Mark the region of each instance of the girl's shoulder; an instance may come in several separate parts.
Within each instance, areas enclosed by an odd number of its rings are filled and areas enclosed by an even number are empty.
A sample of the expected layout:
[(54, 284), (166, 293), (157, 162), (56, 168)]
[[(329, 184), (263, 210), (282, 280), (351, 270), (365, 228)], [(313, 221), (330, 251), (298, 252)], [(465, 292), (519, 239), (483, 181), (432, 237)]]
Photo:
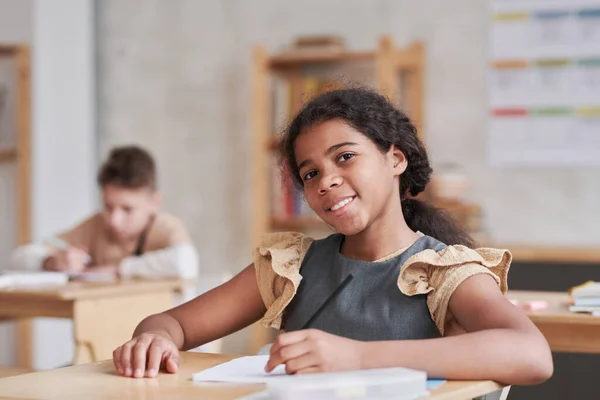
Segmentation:
[(259, 290), (267, 311), (261, 322), (264, 326), (279, 329), (281, 325), (283, 310), (295, 295), (301, 281), (300, 268), (303, 260), (314, 240), (313, 238), (298, 232), (275, 232), (267, 234), (262, 237), (258, 246), (254, 249), (253, 260)]
[(428, 249), (423, 250), (411, 256), (402, 266), (397, 283), (401, 292), (410, 296), (422, 294), (427, 294), (429, 310), (436, 324), (442, 333), (451, 318), (447, 311), (450, 299), (457, 287), (469, 277), (480, 274), (487, 274), (495, 279), (504, 294), (507, 290), (507, 277), (512, 259), (511, 253), (505, 249), (483, 248), (472, 249), (461, 245), (450, 245), (440, 250)]
[(257, 247), (255, 249), (255, 254), (267, 255), (273, 251), (283, 250), (305, 252), (315, 240), (311, 237), (299, 232), (271, 232), (273, 233), (268, 233), (262, 236)]

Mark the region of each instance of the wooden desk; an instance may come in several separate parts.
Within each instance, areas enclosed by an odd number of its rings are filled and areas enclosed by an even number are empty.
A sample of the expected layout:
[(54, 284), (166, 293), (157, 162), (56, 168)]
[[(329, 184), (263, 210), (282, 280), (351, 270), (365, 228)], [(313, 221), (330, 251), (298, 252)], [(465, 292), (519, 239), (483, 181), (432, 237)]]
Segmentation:
[(571, 313), (568, 308), (570, 298), (567, 293), (553, 292), (519, 291), (509, 291), (508, 298), (520, 301), (543, 300), (549, 304), (547, 309), (536, 311), (527, 311), (526, 313), (544, 335), (548, 341), (552, 350), (559, 352), (586, 353), (600, 353), (600, 318), (581, 313)]
[[(235, 358), (235, 356), (182, 352), (179, 373), (174, 375), (162, 373), (155, 379), (139, 379), (127, 378), (117, 375), (110, 360), (0, 379), (0, 397), (18, 398), (75, 399), (95, 400), (120, 398), (159, 399), (194, 399), (207, 398), (219, 400), (232, 399), (262, 390), (264, 385), (242, 385), (203, 383), (191, 382), (191, 374)], [(463, 400), (484, 395), (502, 389), (500, 385), (490, 381), (482, 381), (462, 382), (455, 381), (445, 383), (430, 392), (429, 400)]]
[[(112, 350), (130, 338), (135, 326), (146, 316), (172, 308), (174, 301), (174, 293), (181, 290), (187, 283), (180, 280), (162, 280), (160, 281), (125, 281), (112, 283), (70, 282), (64, 285), (5, 288), (0, 290), (0, 319), (15, 319), (20, 320), (36, 317), (52, 317), (73, 319), (76, 356), (74, 361), (76, 364), (112, 358)], [(20, 339), (20, 351), (30, 357), (30, 335)], [(31, 360), (19, 356), (19, 367), (31, 368)]]

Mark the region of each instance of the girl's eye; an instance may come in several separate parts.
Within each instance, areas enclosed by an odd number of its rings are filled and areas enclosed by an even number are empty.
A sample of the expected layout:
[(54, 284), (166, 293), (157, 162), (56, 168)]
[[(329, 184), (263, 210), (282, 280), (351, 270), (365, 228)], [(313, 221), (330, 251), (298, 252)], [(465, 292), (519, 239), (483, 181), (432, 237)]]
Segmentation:
[(348, 160), (354, 157), (354, 154), (350, 153), (346, 153), (341, 155), (338, 157), (338, 162), (343, 162)]
[(309, 171), (303, 176), (303, 180), (305, 181), (309, 180), (313, 178), (317, 175), (317, 172), (315, 171)]

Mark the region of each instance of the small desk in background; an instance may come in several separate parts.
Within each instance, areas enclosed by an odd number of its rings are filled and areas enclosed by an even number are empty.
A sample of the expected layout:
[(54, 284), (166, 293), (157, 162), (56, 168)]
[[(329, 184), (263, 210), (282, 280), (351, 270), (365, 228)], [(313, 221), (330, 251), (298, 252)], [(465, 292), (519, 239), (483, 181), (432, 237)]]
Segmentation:
[(547, 302), (548, 308), (535, 311), (525, 311), (528, 316), (545, 336), (552, 350), (558, 352), (587, 353), (600, 354), (600, 317), (595, 317), (589, 314), (573, 313), (568, 310), (570, 298), (568, 294), (563, 292), (517, 291), (509, 291), (507, 295), (509, 299), (521, 302), (542, 300)]
[[(148, 315), (170, 309), (174, 304), (174, 294), (184, 289), (189, 283), (181, 280), (133, 280), (110, 283), (72, 282), (62, 285), (27, 287), (19, 287), (0, 289), (0, 320), (9, 320), (26, 321), (36, 317), (69, 318), (73, 320), (74, 336), (76, 351), (74, 363), (78, 364), (111, 358), (114, 349), (129, 339), (137, 324)], [(22, 331), (19, 338), (18, 366), (31, 369), (31, 335)]]
[[(94, 400), (120, 398), (193, 399), (208, 398), (218, 400), (235, 399), (242, 396), (263, 390), (265, 385), (247, 385), (219, 384), (192, 382), (191, 378), (192, 374), (221, 363), (231, 360), (234, 356), (186, 352), (182, 352), (179, 372), (175, 374), (160, 373), (158, 377), (153, 379), (136, 379), (119, 376), (115, 371), (112, 361), (108, 360), (91, 364), (87, 364), (0, 379), (0, 397), (19, 398), (58, 398), (66, 400), (75, 399)], [(465, 400), (485, 395), (502, 389), (502, 385), (489, 381), (449, 381), (430, 391), (429, 400)]]

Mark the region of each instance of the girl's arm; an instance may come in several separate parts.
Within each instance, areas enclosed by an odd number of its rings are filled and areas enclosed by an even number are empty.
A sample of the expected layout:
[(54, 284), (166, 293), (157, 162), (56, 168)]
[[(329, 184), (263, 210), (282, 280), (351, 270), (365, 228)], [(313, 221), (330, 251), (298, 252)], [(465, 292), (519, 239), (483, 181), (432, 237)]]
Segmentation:
[(508, 384), (536, 384), (548, 379), (553, 373), (552, 355), (544, 337), (526, 315), (510, 303), (501, 292), (493, 278), (488, 275), (475, 275), (464, 281), (453, 293), (449, 306), (452, 314), (467, 333), (455, 336), (422, 340), (360, 342), (315, 330), (296, 331), (279, 335), (271, 349), (270, 358), (265, 370), (270, 371), (280, 364), (285, 364), (287, 373), (306, 373), (342, 370), (394, 367), (404, 367), (426, 371), (429, 377), (459, 380), (492, 380)]
[(526, 315), (518, 309), (502, 294), (493, 278), (487, 275), (475, 275), (464, 281), (454, 292), (449, 303), (450, 310), (457, 322), (468, 332), (462, 335), (426, 340), (402, 341), (387, 341), (364, 343), (362, 362), (364, 368), (403, 366), (427, 371), (428, 376), (449, 379), (489, 379), (508, 384), (535, 384), (547, 380), (553, 373), (552, 355), (547, 342), (542, 334)]
[(152, 315), (143, 320), (134, 331), (132, 339), (112, 352), (116, 370), (123, 375), (132, 377), (155, 376), (160, 366), (171, 372), (176, 372), (178, 363), (178, 350), (187, 350), (220, 338), (243, 328), (260, 319), (264, 314), (266, 309), (259, 292), (254, 266), (251, 264), (231, 280), (204, 294), (190, 301), (163, 313)]
[(257, 321), (265, 314), (266, 309), (259, 292), (254, 265), (252, 263), (229, 281), (206, 293), (165, 313), (177, 321), (182, 333), (180, 340), (177, 344), (179, 349), (184, 350), (194, 348), (240, 330)]

